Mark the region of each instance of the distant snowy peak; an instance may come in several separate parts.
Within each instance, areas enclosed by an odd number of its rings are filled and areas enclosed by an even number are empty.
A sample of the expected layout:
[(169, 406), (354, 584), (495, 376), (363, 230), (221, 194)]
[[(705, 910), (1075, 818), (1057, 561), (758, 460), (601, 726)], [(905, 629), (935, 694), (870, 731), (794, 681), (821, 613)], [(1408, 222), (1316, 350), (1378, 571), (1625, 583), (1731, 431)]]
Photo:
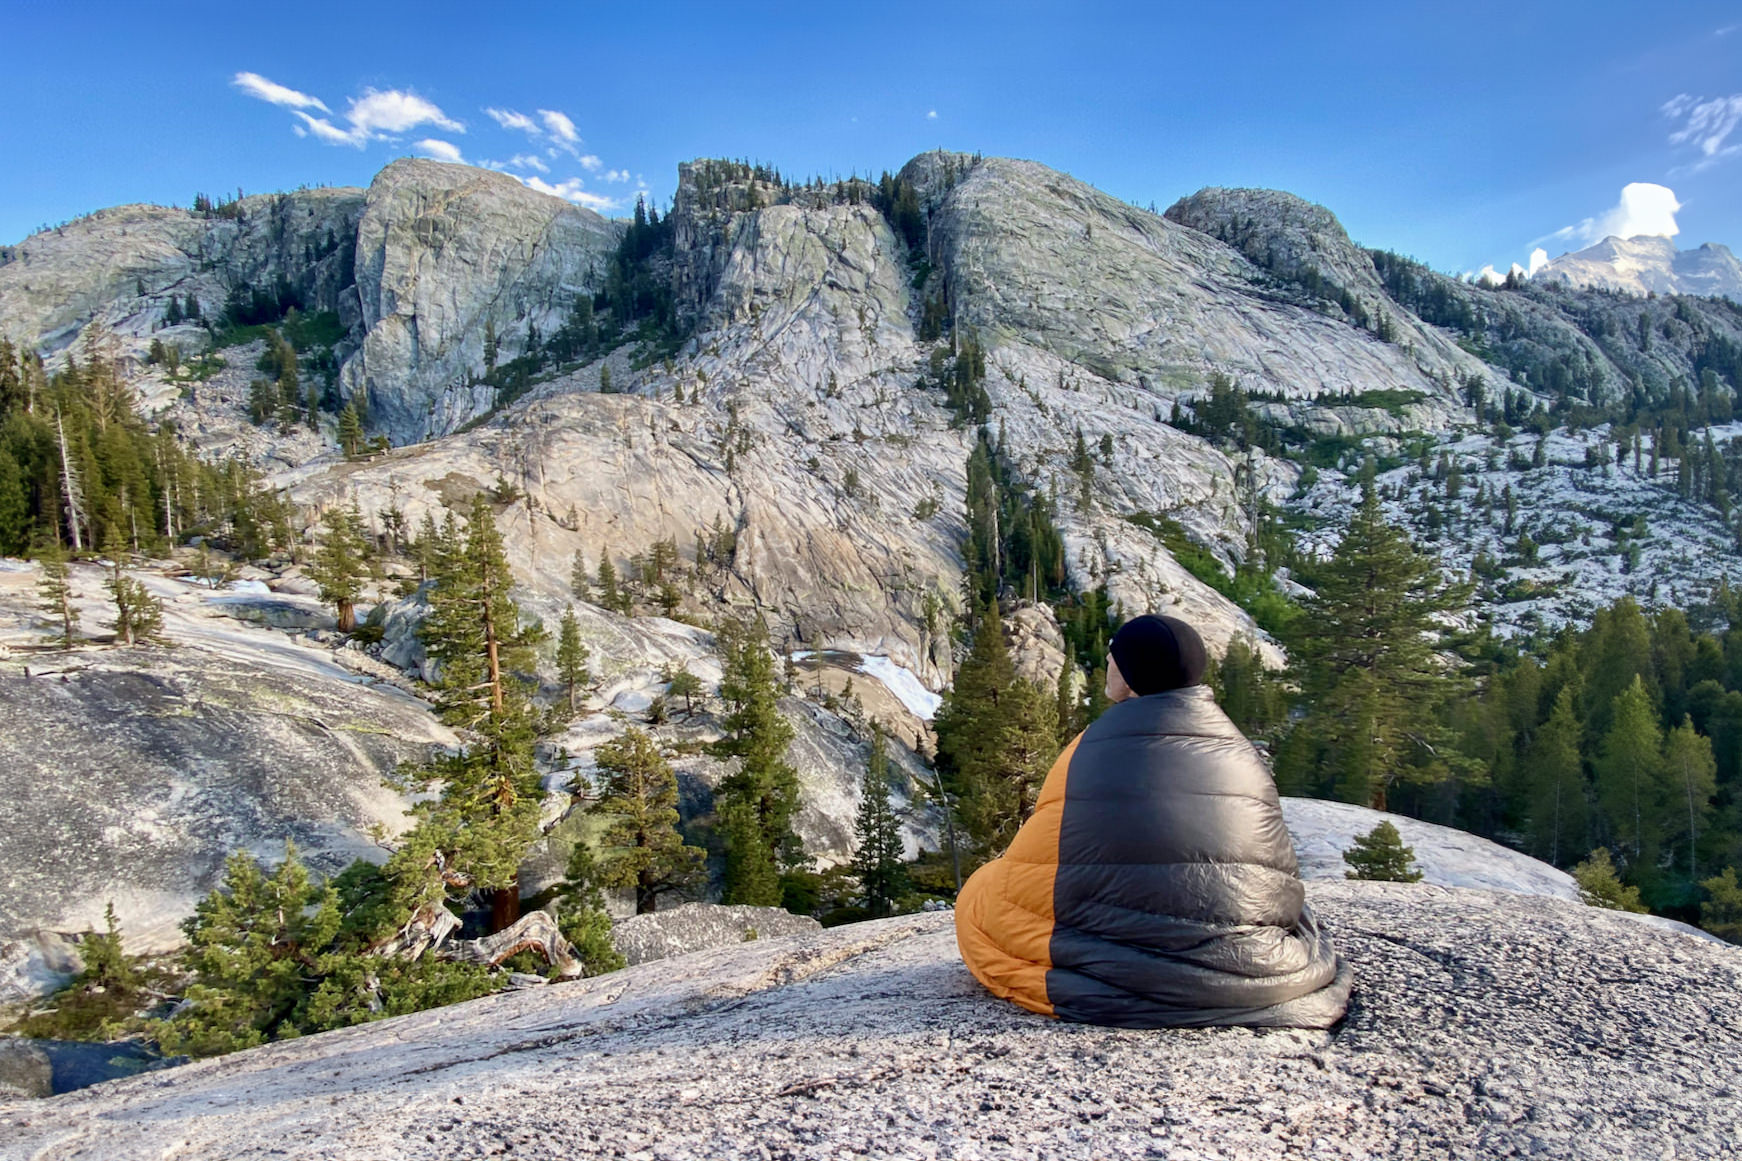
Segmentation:
[(1584, 250), (1565, 254), (1548, 262), (1535, 277), (1539, 280), (1559, 281), (1577, 286), (1619, 290), (1642, 295), (1647, 293), (1725, 296), (1742, 301), (1742, 264), (1727, 246), (1707, 242), (1696, 249), (1678, 250), (1672, 238), (1657, 236), (1639, 236), (1625, 239), (1611, 236)]

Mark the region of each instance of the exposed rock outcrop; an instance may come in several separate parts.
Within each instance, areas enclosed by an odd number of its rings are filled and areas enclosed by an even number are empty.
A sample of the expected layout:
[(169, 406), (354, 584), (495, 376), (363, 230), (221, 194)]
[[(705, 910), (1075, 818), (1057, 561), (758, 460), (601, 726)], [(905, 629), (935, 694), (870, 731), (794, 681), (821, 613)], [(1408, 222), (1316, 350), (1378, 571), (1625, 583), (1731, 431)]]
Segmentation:
[(275, 1045), (10, 1109), (0, 1121), (0, 1155), (65, 1159), (161, 1157), (167, 1140), (192, 1157), (440, 1158), (507, 1151), (569, 1156), (732, 1157), (869, 1155), (882, 1157), (1411, 1156), (1482, 1159), (1508, 1155), (1589, 1158), (1726, 1155), (1742, 1126), (1737, 1094), (1742, 952), (1632, 925), (1613, 914), (1562, 901), (1419, 885), (1327, 883), (1310, 886), (1310, 901), (1356, 969), (1356, 991), (1346, 1020), (1328, 1032), (1216, 1029), (1138, 1032), (1054, 1023), (989, 997), (958, 961), (950, 915), (913, 916), (706, 951), (576, 983), (555, 985)]
[[(0, 1000), (41, 991), (72, 965), (73, 950), (53, 935), (102, 928), (105, 906), (113, 901), (129, 951), (155, 951), (180, 943), (179, 923), (221, 878), (224, 858), (238, 849), (268, 860), (281, 859), (287, 837), (311, 866), (331, 874), (358, 857), (385, 857), (368, 833), (377, 824), (393, 835), (404, 828), (406, 800), (381, 782), (400, 763), (456, 741), (424, 702), (381, 678), (393, 672), (356, 651), (323, 648), (234, 614), (290, 610), (298, 617), (320, 615), (313, 600), (207, 589), (145, 572), (136, 574), (165, 604), (166, 631), (176, 647), (94, 648), (39, 653), (43, 633), (29, 600), (36, 570), (0, 570), (0, 644), (26, 647), (0, 665), (0, 792), (11, 805), (0, 817), (5, 889), (0, 910)], [(108, 619), (97, 567), (72, 570), (84, 630), (100, 634)]]
[(448, 737), (422, 703), (396, 690), (255, 665), (242, 668), (197, 649), (135, 649), (95, 655), (33, 658), (28, 679), (15, 663), (0, 670), (0, 786), (11, 807), (0, 819), (7, 889), (0, 903), (0, 934), (101, 927), (105, 904), (114, 902), (132, 951), (154, 950), (179, 941), (176, 924), (220, 878), (224, 857), (238, 849), (277, 859), (288, 837), (312, 865), (331, 874), (362, 854), (381, 854), (365, 834), (373, 823), (401, 830), (405, 800), (381, 785), (382, 775)]
[(493, 389), (470, 384), (486, 370), (486, 328), (495, 335), (500, 363), (522, 353), (533, 329), (548, 338), (568, 317), (578, 299), (600, 290), (623, 227), (593, 212), (530, 189), (504, 173), (419, 159), (401, 159), (384, 168), (371, 184), (356, 233), (356, 282), (365, 333), (360, 351), (342, 369), (345, 393), (367, 397), (371, 426), (402, 442), (443, 434), (489, 409), (495, 399)]
[[(53, 355), (69, 346), (88, 323), (99, 319), (116, 333), (126, 353), (142, 354), (167, 312), (170, 297), (197, 299), (203, 315), (216, 317), (236, 287), (272, 291), (282, 282), (294, 290), (307, 310), (335, 310), (349, 323), (357, 320), (357, 303), (351, 294), (353, 245), (364, 204), (363, 190), (331, 188), (244, 197), (222, 217), (207, 217), (180, 208), (133, 204), (103, 210), (28, 237), (16, 247), (13, 260), (0, 266), (0, 335)], [(182, 341), (188, 354), (205, 344), (198, 325), (160, 332), (165, 341)]]
[(611, 930), (612, 944), (630, 966), (661, 959), (763, 939), (779, 939), (821, 931), (818, 921), (773, 907), (729, 906), (690, 903), (649, 914), (632, 916), (616, 921)]

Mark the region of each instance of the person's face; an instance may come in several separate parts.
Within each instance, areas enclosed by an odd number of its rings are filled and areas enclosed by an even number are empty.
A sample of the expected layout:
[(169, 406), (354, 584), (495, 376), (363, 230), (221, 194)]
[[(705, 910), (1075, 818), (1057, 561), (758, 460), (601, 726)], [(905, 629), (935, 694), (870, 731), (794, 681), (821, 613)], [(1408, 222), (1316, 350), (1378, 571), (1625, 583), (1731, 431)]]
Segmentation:
[(1136, 695), (1126, 682), (1110, 652), (1106, 660), (1106, 671), (1105, 694), (1109, 701), (1115, 703), (1123, 701)]

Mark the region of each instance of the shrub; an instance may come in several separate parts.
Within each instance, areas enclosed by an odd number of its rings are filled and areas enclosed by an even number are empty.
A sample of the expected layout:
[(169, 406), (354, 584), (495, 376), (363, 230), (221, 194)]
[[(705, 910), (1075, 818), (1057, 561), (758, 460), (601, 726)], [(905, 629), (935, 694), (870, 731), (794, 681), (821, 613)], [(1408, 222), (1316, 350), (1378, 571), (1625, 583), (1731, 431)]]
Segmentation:
[(1619, 878), (1607, 848), (1596, 848), (1585, 860), (1574, 867), (1572, 873), (1578, 884), (1582, 900), (1588, 905), (1643, 914), (1648, 910), (1641, 900), (1639, 888), (1624, 885)]
[(1343, 853), (1341, 858), (1353, 868), (1345, 873), (1346, 879), (1399, 882), (1418, 882), (1424, 877), (1420, 868), (1410, 868), (1415, 857), (1413, 848), (1404, 845), (1398, 830), (1389, 820), (1383, 820), (1365, 835), (1355, 836), (1353, 847)]

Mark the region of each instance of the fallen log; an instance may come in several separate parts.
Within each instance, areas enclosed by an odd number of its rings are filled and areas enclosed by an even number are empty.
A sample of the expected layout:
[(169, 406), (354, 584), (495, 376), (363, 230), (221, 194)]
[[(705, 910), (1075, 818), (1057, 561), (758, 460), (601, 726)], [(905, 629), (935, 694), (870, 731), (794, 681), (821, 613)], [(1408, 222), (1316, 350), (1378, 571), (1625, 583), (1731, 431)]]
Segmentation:
[(512, 925), (492, 935), (478, 939), (457, 941), (438, 952), (442, 957), (453, 961), (493, 967), (523, 950), (535, 950), (564, 977), (579, 977), (585, 968), (574, 956), (572, 946), (562, 935), (554, 918), (547, 912), (535, 910), (527, 913)]

